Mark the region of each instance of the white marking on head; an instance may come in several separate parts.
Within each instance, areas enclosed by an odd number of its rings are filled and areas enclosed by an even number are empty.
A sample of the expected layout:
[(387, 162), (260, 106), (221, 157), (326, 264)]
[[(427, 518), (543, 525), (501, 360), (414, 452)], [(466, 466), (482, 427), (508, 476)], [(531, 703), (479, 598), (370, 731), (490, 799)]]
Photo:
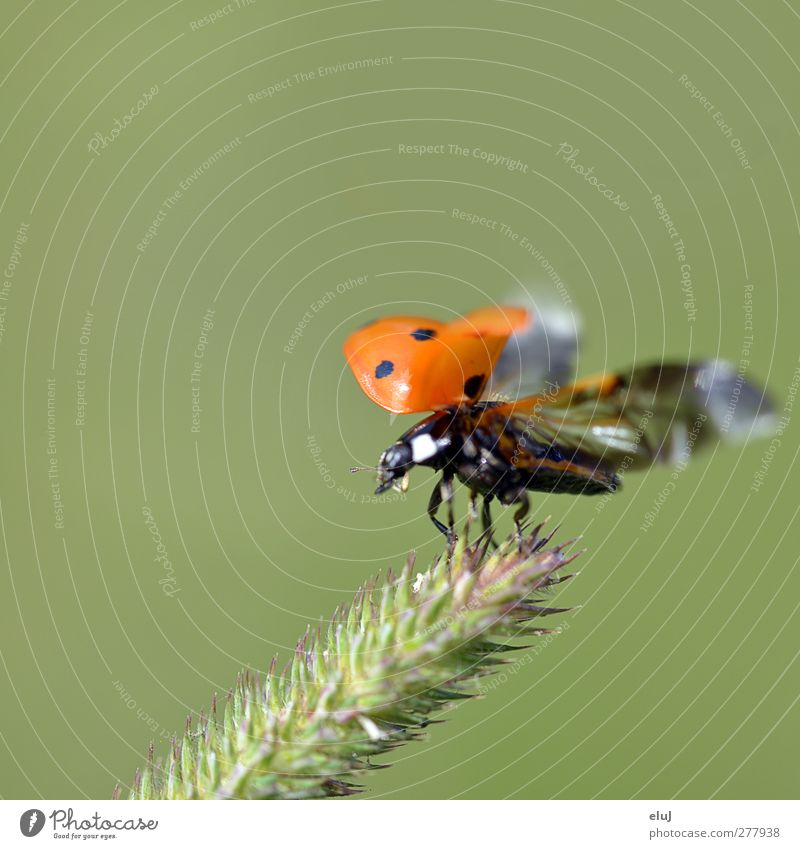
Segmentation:
[(429, 434), (424, 433), (414, 436), (411, 440), (412, 458), (415, 463), (421, 463), (435, 455), (437, 451), (437, 445), (435, 439)]

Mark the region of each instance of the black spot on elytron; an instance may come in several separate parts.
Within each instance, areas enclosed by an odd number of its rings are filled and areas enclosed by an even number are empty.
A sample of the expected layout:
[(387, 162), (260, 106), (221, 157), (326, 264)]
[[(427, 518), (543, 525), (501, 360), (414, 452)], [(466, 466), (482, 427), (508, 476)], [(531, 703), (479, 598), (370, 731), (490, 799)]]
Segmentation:
[(414, 331), (410, 334), (416, 341), (426, 341), (435, 337), (437, 332), (433, 329), (428, 329), (422, 328)]
[(384, 360), (375, 368), (375, 374), (376, 378), (381, 379), (391, 374), (394, 370), (394, 364), (388, 360)]
[(484, 382), (485, 378), (485, 374), (477, 374), (479, 375), (474, 375), (467, 379), (464, 384), (464, 394), (469, 398), (476, 398)]

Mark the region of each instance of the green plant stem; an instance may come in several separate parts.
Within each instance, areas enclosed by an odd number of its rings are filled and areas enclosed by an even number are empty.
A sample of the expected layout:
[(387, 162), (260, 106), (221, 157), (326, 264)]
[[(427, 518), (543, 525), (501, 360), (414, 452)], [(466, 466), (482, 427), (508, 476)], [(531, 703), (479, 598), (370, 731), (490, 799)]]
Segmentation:
[(507, 640), (553, 633), (537, 625), (538, 618), (568, 609), (544, 606), (539, 596), (553, 585), (573, 576), (558, 571), (575, 557), (564, 554), (569, 543), (548, 548), (551, 536), (540, 536), (541, 526), (522, 536), (508, 539), (492, 554), (485, 536), (469, 545), (467, 526), (461, 539), (425, 573), (416, 576), (413, 553), (398, 576), (390, 571), (383, 583), (374, 578), (359, 590), (351, 605), (337, 609), (325, 630), (308, 628), (281, 672), (274, 657), (266, 677), (250, 672), (239, 674), (221, 712), (214, 697), (209, 715), (201, 714), (196, 724), (189, 716), (182, 739), (173, 738), (166, 761), (156, 761), (151, 743), (145, 767), (137, 771), (129, 799), (277, 799), (340, 796), (360, 792), (352, 777), (378, 767), (369, 760), (421, 735), (434, 712), (477, 694), (479, 681), (507, 661), (502, 655), (518, 647)]

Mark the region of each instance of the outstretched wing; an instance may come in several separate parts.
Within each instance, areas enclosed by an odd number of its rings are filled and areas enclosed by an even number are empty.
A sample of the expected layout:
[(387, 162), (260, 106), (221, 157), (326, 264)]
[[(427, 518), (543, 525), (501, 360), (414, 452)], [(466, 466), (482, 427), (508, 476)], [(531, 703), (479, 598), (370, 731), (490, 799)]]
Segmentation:
[(578, 348), (579, 336), (579, 323), (575, 312), (561, 305), (543, 303), (539, 298), (535, 304), (531, 298), (524, 306), (534, 319), (516, 330), (508, 340), (494, 369), (486, 394), (489, 399), (511, 400), (560, 387), (574, 379), (574, 364)]
[(490, 409), (493, 414), (510, 422), (513, 431), (529, 434), (527, 452), (535, 456), (535, 445), (546, 445), (565, 462), (577, 462), (603, 477), (614, 476), (615, 472), (644, 467), (657, 462), (683, 462), (696, 447), (712, 437), (739, 436), (764, 432), (773, 422), (772, 408), (763, 391), (740, 376), (730, 364), (717, 361), (690, 364), (660, 364), (636, 367), (628, 375), (610, 374), (584, 380), (566, 387), (551, 395), (543, 394)]

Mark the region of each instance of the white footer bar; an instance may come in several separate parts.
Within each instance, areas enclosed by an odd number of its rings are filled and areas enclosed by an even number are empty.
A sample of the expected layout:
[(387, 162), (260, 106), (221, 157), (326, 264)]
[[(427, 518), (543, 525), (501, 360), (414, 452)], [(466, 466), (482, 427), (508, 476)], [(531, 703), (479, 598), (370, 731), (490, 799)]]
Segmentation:
[[(459, 845), (493, 848), (501, 843), (518, 847), (588, 847), (701, 846), (800, 847), (800, 803), (793, 801), (380, 801), (345, 799), (303, 802), (164, 802), (0, 800), (0, 846), (90, 844), (163, 847), (206, 846), (212, 841), (256, 838), (258, 847), (328, 849), (366, 845), (381, 848), (400, 846), (410, 849)], [(234, 849), (222, 841), (223, 849)]]

